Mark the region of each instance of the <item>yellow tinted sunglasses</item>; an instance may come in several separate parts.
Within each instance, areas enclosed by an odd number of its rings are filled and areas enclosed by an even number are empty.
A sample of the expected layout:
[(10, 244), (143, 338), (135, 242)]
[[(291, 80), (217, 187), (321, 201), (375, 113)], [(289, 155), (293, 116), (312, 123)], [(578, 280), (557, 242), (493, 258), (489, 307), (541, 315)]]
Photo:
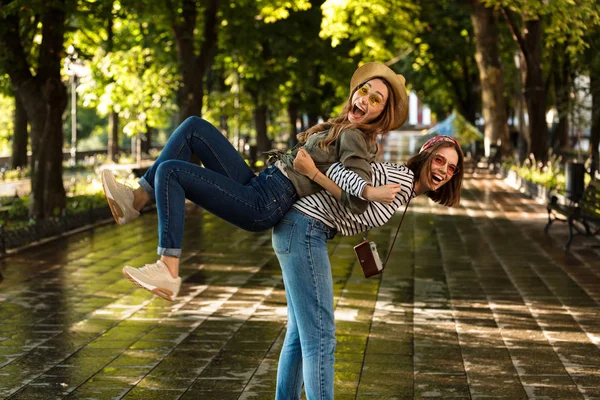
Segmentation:
[(377, 94), (371, 93), (370, 94), (369, 87), (365, 84), (361, 86), (357, 89), (358, 96), (362, 97), (368, 94), (368, 98), (369, 104), (373, 107), (378, 107), (383, 106), (384, 102), (383, 98)]

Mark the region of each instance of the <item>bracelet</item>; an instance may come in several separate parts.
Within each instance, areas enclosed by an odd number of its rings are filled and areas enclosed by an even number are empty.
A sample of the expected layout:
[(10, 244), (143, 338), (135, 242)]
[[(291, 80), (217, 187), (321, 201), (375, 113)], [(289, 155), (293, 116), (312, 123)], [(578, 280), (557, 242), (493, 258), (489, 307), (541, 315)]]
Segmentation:
[(317, 170), (314, 175), (311, 179), (313, 181), (314, 181), (319, 172), (319, 170)]

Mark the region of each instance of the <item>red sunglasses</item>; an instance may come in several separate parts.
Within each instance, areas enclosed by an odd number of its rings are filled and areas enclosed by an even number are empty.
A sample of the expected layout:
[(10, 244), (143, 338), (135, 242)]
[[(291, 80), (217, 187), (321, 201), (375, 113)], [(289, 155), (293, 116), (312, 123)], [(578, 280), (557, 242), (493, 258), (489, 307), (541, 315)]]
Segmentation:
[(452, 176), (459, 172), (459, 170), (458, 166), (450, 163), (448, 161), (444, 156), (438, 153), (437, 153), (432, 157), (432, 162), (435, 166), (440, 167), (447, 165), (447, 172), (449, 176)]

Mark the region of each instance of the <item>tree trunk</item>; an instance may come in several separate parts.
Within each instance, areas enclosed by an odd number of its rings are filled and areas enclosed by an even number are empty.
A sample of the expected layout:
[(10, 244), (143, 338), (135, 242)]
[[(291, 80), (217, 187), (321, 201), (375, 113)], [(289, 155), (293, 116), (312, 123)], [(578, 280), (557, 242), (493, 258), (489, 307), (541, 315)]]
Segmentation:
[(467, 61), (462, 59), (462, 65), (463, 75), (462, 79), (456, 79), (453, 75), (452, 68), (448, 66), (444, 68), (442, 67), (441, 72), (445, 79), (447, 79), (452, 89), (452, 94), (455, 106), (459, 113), (468, 121), (475, 126), (477, 108), (478, 104), (476, 100), (478, 95), (477, 90), (477, 82), (474, 82), (469, 71)]
[(563, 47), (562, 54), (565, 54), (563, 63), (559, 62), (556, 51), (553, 56), (553, 70), (554, 86), (556, 106), (559, 116), (559, 121), (552, 141), (553, 147), (566, 150), (569, 146), (568, 137), (569, 129), (570, 93), (571, 84), (570, 73), (570, 62)]
[(134, 151), (135, 153), (135, 157), (136, 163), (139, 167), (141, 166), (142, 154), (142, 147), (143, 135), (140, 131), (136, 134), (135, 147)]
[(319, 115), (318, 113), (313, 111), (310, 111), (307, 113), (308, 117), (308, 128), (309, 128), (317, 124)]
[(255, 108), (253, 112), (254, 119), (255, 123), (257, 146), (257, 153), (259, 159), (264, 159), (262, 153), (271, 149), (271, 142), (267, 135), (267, 105), (260, 105)]
[(14, 131), (12, 143), (12, 153), (10, 166), (12, 170), (20, 167), (26, 167), (28, 163), (27, 153), (28, 137), (28, 121), (26, 109), (18, 96), (15, 96)]
[(42, 206), (38, 203), (34, 205), (34, 215), (46, 218), (54, 215), (57, 211), (61, 213), (66, 207), (66, 195), (63, 183), (63, 169), (62, 165), (63, 159), (63, 114), (69, 101), (66, 88), (60, 79), (50, 79), (46, 81), (45, 96), (48, 100), (47, 107), (46, 126), (37, 154), (39, 170), (37, 172), (38, 178), (37, 185), (39, 194), (43, 189), (44, 197)]
[(142, 138), (141, 148), (141, 152), (145, 154), (149, 154), (151, 147), (151, 141), (153, 136), (156, 130), (157, 129), (150, 126), (146, 123), (146, 131)]
[(217, 22), (218, 0), (209, 0), (204, 10), (204, 14), (202, 44), (198, 55), (196, 55), (194, 32), (197, 28), (196, 20), (198, 12), (196, 2), (192, 0), (184, 0), (182, 5), (183, 13), (183, 20), (178, 22), (178, 17), (175, 13), (171, 13), (171, 23), (176, 42), (178, 59), (181, 75), (181, 83), (178, 93), (177, 100), (179, 108), (179, 124), (191, 116), (201, 116), (204, 91), (204, 77), (212, 64), (217, 48)]
[(292, 148), (296, 145), (298, 141), (296, 136), (298, 132), (297, 131), (296, 125), (298, 117), (298, 105), (293, 99), (288, 105), (287, 111), (288, 113), (288, 118), (290, 126), (289, 131), (288, 148)]
[(591, 67), (595, 69), (595, 70), (590, 71), (590, 86), (592, 97), (592, 121), (590, 142), (591, 156), (592, 162), (590, 168), (590, 174), (594, 177), (596, 172), (600, 170), (600, 166), (599, 153), (598, 149), (600, 144), (600, 80), (598, 77), (597, 73), (600, 73), (600, 68)]
[(547, 103), (546, 90), (542, 76), (541, 54), (542, 50), (542, 23), (540, 19), (524, 21), (523, 30), (519, 30), (514, 13), (505, 7), (502, 10), (514, 38), (518, 44), (521, 52), (521, 58), (525, 63), (524, 91), (529, 119), (530, 152), (535, 156), (536, 161), (546, 162), (548, 157), (548, 129), (546, 121), (546, 107)]
[(484, 6), (479, 0), (474, 0), (471, 16), (476, 42), (476, 51), (475, 58), (478, 66), (480, 79), (482, 87), (482, 108), (485, 125), (484, 135), (485, 139), (485, 155), (490, 156), (490, 145), (501, 142), (501, 151), (504, 156), (508, 156), (511, 150), (508, 128), (508, 124), (504, 94), (504, 86), (502, 65), (499, 59), (498, 44), (498, 34), (493, 10)]
[(60, 211), (65, 209), (66, 198), (62, 178), (62, 148), (63, 140), (62, 117), (67, 104), (67, 91), (61, 80), (60, 70), (64, 51), (65, 12), (66, 6), (63, 1), (54, 1), (41, 10), (42, 36), (37, 65), (37, 73), (35, 77), (31, 73), (32, 69), (28, 62), (20, 36), (20, 21), (18, 15), (5, 13), (0, 17), (0, 23), (3, 27), (0, 31), (0, 61), (4, 70), (8, 73), (17, 96), (19, 96), (25, 106), (31, 129), (31, 141), (32, 145), (30, 215), (34, 218), (46, 218), (52, 216), (55, 210)]
[[(109, 108), (108, 123), (108, 153), (107, 158), (114, 163), (118, 163), (119, 141), (119, 115), (114, 110), (112, 103)], [(111, 1), (106, 9), (107, 27), (107, 31), (106, 52), (109, 53), (113, 52), (114, 46), (114, 29), (113, 31), (114, 17), (112, 11), (114, 2)]]
[(525, 56), (526, 66), (526, 75), (524, 84), (525, 88), (525, 94), (529, 119), (531, 146), (530, 151), (535, 157), (536, 161), (546, 162), (548, 158), (548, 129), (546, 119), (547, 104), (546, 91), (542, 76), (541, 54), (542, 46), (542, 27), (541, 20), (526, 21), (525, 26), (526, 31), (525, 40), (527, 44), (528, 52)]
[(219, 124), (221, 132), (223, 132), (225, 136), (229, 139), (231, 138), (231, 134), (229, 130), (229, 121), (227, 115), (223, 114), (220, 118)]
[(108, 159), (115, 163), (119, 162), (118, 161), (119, 143), (119, 117), (118, 113), (111, 109), (108, 116)]

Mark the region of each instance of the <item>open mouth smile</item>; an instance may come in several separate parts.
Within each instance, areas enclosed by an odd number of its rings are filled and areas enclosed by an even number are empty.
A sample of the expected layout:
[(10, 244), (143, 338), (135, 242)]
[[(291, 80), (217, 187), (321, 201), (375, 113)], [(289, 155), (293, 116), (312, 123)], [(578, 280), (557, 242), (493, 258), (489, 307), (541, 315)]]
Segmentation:
[(435, 173), (433, 174), (432, 175), (432, 180), (436, 185), (436, 186), (440, 184), (443, 180), (444, 178), (440, 175)]
[(362, 107), (359, 103), (360, 102), (356, 102), (353, 106), (351, 112), (353, 116), (357, 119), (361, 119), (362, 118), (366, 115), (367, 111), (364, 109)]

